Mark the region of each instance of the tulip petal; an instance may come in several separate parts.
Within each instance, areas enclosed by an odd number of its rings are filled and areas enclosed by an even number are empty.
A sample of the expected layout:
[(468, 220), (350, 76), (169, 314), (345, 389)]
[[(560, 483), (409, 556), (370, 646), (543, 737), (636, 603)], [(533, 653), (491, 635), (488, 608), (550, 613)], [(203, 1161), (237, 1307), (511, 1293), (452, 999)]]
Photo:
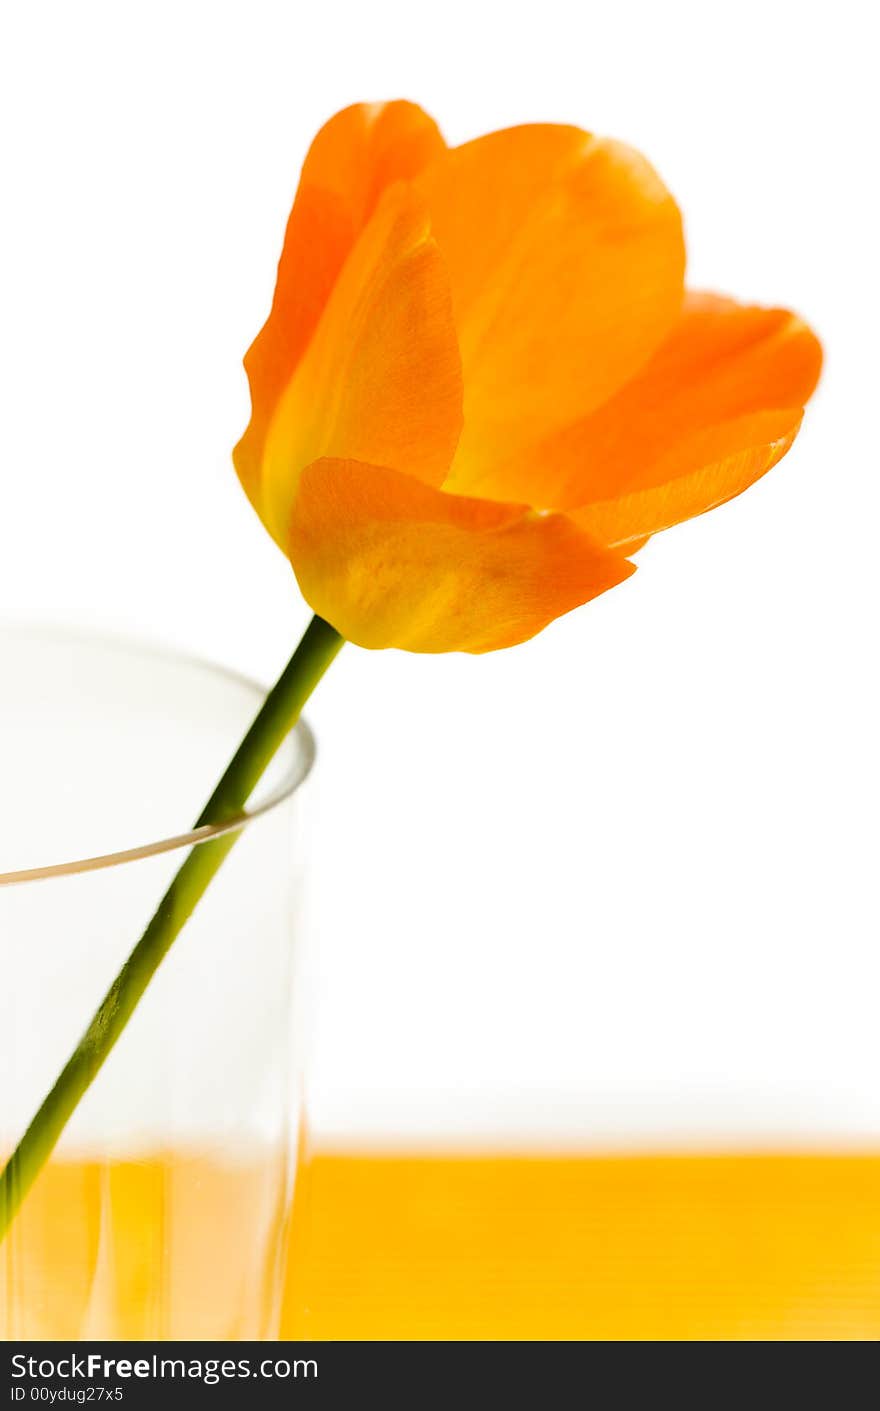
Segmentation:
[(655, 172), (639, 154), (622, 144), (599, 139), (571, 126), (531, 125), (494, 133), (443, 154), (416, 181), (429, 203), (433, 230), (449, 269), (465, 381), (465, 426), (447, 489), (509, 500), (500, 470), (517, 452), (599, 406), (645, 363), (678, 318), (683, 294), (684, 249), (679, 209)]
[(660, 459), (652, 469), (657, 483), (569, 512), (572, 519), (602, 543), (617, 547), (626, 553), (634, 553), (653, 534), (712, 509), (742, 493), (785, 455), (794, 440), (804, 415), (799, 408), (758, 413), (699, 430), (683, 438), (670, 453)]
[[(522, 496), (525, 487), (541, 486), (536, 500), (542, 507), (566, 510), (589, 505), (603, 506), (594, 513), (620, 539), (666, 527), (677, 495), (667, 492), (666, 483), (713, 465), (718, 469), (681, 494), (680, 507), (692, 515), (736, 494), (779, 459), (797, 430), (802, 408), (814, 390), (821, 367), (821, 345), (806, 325), (787, 310), (758, 308), (711, 294), (688, 294), (681, 319), (668, 340), (641, 373), (592, 416), (579, 421), (507, 467), (506, 482), (512, 497)], [(655, 524), (647, 507), (652, 502), (664, 506)], [(726, 488), (717, 478), (729, 461), (730, 486)], [(751, 450), (749, 480), (741, 455)], [(628, 518), (638, 505), (637, 529)], [(708, 499), (699, 507), (698, 483)], [(759, 414), (771, 412), (776, 416), (765, 424)], [(608, 507), (619, 499), (617, 514)]]
[(385, 190), (399, 180), (409, 180), (446, 148), (435, 122), (414, 103), (396, 102), (352, 105), (334, 116), (318, 133), (305, 160), (296, 197), (287, 226), (270, 316), (245, 357), (253, 407), (252, 420), (236, 451), (236, 466), (249, 495), (257, 481), (266, 431), (278, 401), (311, 338), (343, 266)]
[(540, 516), (523, 507), (455, 497), (390, 469), (356, 462), (323, 459), (309, 466), (301, 475), (287, 549), (301, 589), (311, 607), (351, 641), (368, 648), (397, 647), (419, 652), (464, 651), (478, 653), (514, 645), (538, 633), (548, 622), (624, 580), (635, 569), (623, 556), (601, 549), (563, 515)]
[(283, 548), (299, 472), (311, 461), (326, 456), (357, 459), (385, 464), (439, 485), (447, 472), (461, 428), (462, 404), (461, 369), (445, 265), (430, 232), (423, 200), (408, 186), (400, 182), (386, 192), (339, 276), (308, 348), (279, 402), (266, 435), (257, 501), (263, 520)]

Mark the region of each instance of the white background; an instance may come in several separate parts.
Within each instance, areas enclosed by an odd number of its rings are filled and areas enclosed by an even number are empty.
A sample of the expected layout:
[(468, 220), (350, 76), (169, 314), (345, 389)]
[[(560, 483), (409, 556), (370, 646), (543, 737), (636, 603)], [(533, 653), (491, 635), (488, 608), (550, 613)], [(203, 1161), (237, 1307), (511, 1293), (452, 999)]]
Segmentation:
[(228, 458), (249, 411), (240, 359), (267, 312), (281, 238), (302, 155), (319, 123), (348, 101), (409, 95), (435, 113), (451, 142), (522, 120), (566, 120), (634, 142), (649, 154), (684, 206), (693, 283), (800, 310), (819, 329), (828, 350), (826, 377), (793, 454), (748, 496), (647, 546), (634, 579), (522, 647), (487, 658), (420, 658), (346, 648), (309, 710), (322, 747), (312, 837), (312, 925), (319, 960), (312, 1110), (322, 1132), (597, 1142), (737, 1133), (745, 1141), (880, 1130), (877, 675), (877, 278), (875, 49), (863, 0), (811, 3), (414, 3), (39, 3), (4, 7), (0, 43), (3, 220), (0, 229), (0, 613), (7, 618), (85, 624), (140, 634), (209, 655), (267, 680), (277, 674), (307, 618), (288, 568), (246, 506)]

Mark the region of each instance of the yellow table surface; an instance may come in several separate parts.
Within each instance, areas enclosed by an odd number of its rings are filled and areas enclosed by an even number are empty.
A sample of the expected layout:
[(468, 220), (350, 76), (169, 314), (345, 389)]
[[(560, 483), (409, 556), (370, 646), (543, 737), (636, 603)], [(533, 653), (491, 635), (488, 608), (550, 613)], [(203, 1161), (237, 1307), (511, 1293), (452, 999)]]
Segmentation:
[(605, 1158), (316, 1155), (300, 1175), (293, 1217), (283, 1337), (312, 1339), (875, 1340), (880, 1337), (880, 1158), (874, 1155)]

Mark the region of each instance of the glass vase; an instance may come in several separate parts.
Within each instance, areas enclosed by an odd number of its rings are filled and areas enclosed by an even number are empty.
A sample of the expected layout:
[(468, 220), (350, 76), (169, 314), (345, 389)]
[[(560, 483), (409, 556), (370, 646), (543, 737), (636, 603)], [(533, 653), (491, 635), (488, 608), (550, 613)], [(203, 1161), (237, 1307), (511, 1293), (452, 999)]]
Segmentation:
[[(226, 861), (153, 979), (138, 1009), (69, 1124), (0, 1247), (0, 1334), (7, 1339), (262, 1339), (277, 1336), (285, 1227), (295, 1173), (298, 1102), (293, 976), (302, 860), (297, 830), (302, 785), (313, 760), (312, 738), (302, 723), (283, 746), (246, 811), (226, 825), (239, 835)], [(261, 703), (262, 691), (245, 679), (185, 658), (126, 643), (29, 631), (1, 632), (0, 775), (4, 783), (0, 834), (0, 1154), (11, 1152), (150, 917), (189, 848), (204, 846), (217, 830), (187, 831)]]

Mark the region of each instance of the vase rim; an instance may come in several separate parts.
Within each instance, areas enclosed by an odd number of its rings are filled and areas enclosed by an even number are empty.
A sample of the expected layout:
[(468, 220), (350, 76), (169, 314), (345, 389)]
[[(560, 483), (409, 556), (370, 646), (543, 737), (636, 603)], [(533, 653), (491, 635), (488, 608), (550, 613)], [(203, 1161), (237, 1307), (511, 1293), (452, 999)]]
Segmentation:
[[(301, 718), (288, 734), (296, 743), (293, 759), (279, 781), (261, 797), (220, 822), (169, 834), (121, 849), (13, 870), (0, 870), (0, 887), (35, 882), (101, 870), (196, 846), (227, 834), (240, 831), (253, 821), (271, 812), (290, 798), (311, 773), (317, 753), (315, 738), (307, 722)], [(18, 639), (60, 645), (81, 645), (99, 650), (135, 652), (141, 658), (154, 657), (168, 664), (194, 668), (216, 679), (225, 679), (254, 693), (256, 707), (267, 696), (267, 688), (246, 674), (220, 664), (207, 657), (126, 633), (43, 623), (18, 623), (0, 620), (0, 641)]]

